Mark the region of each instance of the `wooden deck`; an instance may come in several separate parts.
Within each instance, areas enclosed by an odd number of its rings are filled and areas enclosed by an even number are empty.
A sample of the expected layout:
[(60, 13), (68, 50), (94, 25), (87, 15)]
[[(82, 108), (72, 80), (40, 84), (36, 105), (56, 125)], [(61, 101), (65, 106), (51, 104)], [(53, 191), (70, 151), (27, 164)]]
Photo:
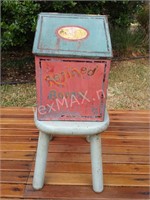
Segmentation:
[(111, 123), (107, 131), (102, 134), (103, 167), (104, 171), (104, 192), (97, 194), (92, 191), (91, 180), (90, 152), (89, 145), (83, 137), (55, 137), (53, 141), (50, 143), (46, 175), (46, 183), (43, 189), (39, 191), (34, 191), (32, 187), (32, 181), (38, 136), (38, 130), (35, 128), (33, 120), (33, 112), (31, 108), (1, 108), (1, 177), (1, 199), (39, 199), (62, 200), (106, 200), (110, 199), (114, 200), (149, 199), (149, 143), (150, 139), (149, 134), (149, 115), (148, 111), (109, 111)]

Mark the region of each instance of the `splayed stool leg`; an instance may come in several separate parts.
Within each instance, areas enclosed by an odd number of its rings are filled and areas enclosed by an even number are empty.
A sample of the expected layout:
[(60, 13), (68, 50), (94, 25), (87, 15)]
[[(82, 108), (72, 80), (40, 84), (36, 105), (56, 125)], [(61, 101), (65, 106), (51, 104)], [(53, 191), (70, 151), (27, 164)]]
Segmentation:
[(41, 189), (42, 188), (44, 184), (44, 180), (46, 167), (47, 156), (48, 152), (48, 148), (49, 142), (51, 138), (49, 137), (51, 136), (40, 131), (39, 136), (37, 151), (36, 158), (34, 174), (33, 181), (33, 188), (37, 190)]
[(102, 192), (103, 190), (103, 177), (102, 160), (101, 143), (101, 136), (99, 135), (92, 135), (94, 136), (90, 136), (90, 140), (91, 154), (91, 160), (92, 170), (92, 174), (93, 190), (96, 192)]

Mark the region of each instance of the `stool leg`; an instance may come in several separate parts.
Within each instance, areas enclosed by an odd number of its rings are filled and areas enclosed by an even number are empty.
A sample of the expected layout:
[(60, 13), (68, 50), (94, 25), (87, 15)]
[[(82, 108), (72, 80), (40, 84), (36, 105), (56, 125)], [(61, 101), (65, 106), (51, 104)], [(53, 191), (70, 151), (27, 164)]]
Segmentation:
[(45, 174), (46, 164), (48, 151), (49, 139), (49, 135), (42, 132), (39, 133), (38, 145), (37, 149), (35, 165), (33, 181), (33, 188), (37, 190), (42, 188), (44, 184), (44, 180)]
[(86, 136), (86, 141), (89, 142), (90, 142), (90, 136), (88, 136), (90, 135)]
[(92, 174), (93, 190), (96, 192), (102, 192), (103, 190), (103, 178), (102, 161), (101, 144), (101, 140), (100, 135), (94, 135), (90, 137), (91, 153), (91, 158), (92, 170)]

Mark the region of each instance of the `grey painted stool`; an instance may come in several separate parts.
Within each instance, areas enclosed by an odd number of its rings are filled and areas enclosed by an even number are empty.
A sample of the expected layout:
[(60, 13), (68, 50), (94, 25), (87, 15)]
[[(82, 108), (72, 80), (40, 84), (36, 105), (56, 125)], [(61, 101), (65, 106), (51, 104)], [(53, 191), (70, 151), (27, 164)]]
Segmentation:
[(35, 111), (34, 121), (35, 119), (35, 124), (39, 130), (39, 137), (37, 150), (35, 166), (33, 181), (33, 188), (37, 190), (41, 189), (43, 187), (44, 183), (45, 172), (46, 166), (46, 162), (47, 158), (49, 141), (52, 139), (52, 135), (82, 135), (86, 136), (90, 143), (91, 151), (92, 176), (93, 190), (96, 192), (102, 192), (103, 188), (103, 178), (102, 161), (101, 142), (101, 138), (99, 134), (106, 130), (109, 124), (109, 116), (106, 109), (105, 114), (104, 121), (102, 122), (86, 122), (64, 121), (41, 121), (37, 120), (37, 114)]

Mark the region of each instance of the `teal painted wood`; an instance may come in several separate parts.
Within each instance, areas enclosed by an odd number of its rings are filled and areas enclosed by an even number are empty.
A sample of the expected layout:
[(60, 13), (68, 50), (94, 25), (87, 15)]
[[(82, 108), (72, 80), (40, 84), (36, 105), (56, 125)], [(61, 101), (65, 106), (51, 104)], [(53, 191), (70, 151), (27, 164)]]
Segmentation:
[(112, 58), (112, 51), (111, 42), (108, 24), (106, 16), (102, 15), (95, 15), (75, 14), (71, 14), (49, 13), (40, 13), (38, 17), (37, 27), (34, 41), (33, 50), (34, 55), (46, 56), (67, 57), (71, 57), (102, 58), (100, 57), (107, 58)]

